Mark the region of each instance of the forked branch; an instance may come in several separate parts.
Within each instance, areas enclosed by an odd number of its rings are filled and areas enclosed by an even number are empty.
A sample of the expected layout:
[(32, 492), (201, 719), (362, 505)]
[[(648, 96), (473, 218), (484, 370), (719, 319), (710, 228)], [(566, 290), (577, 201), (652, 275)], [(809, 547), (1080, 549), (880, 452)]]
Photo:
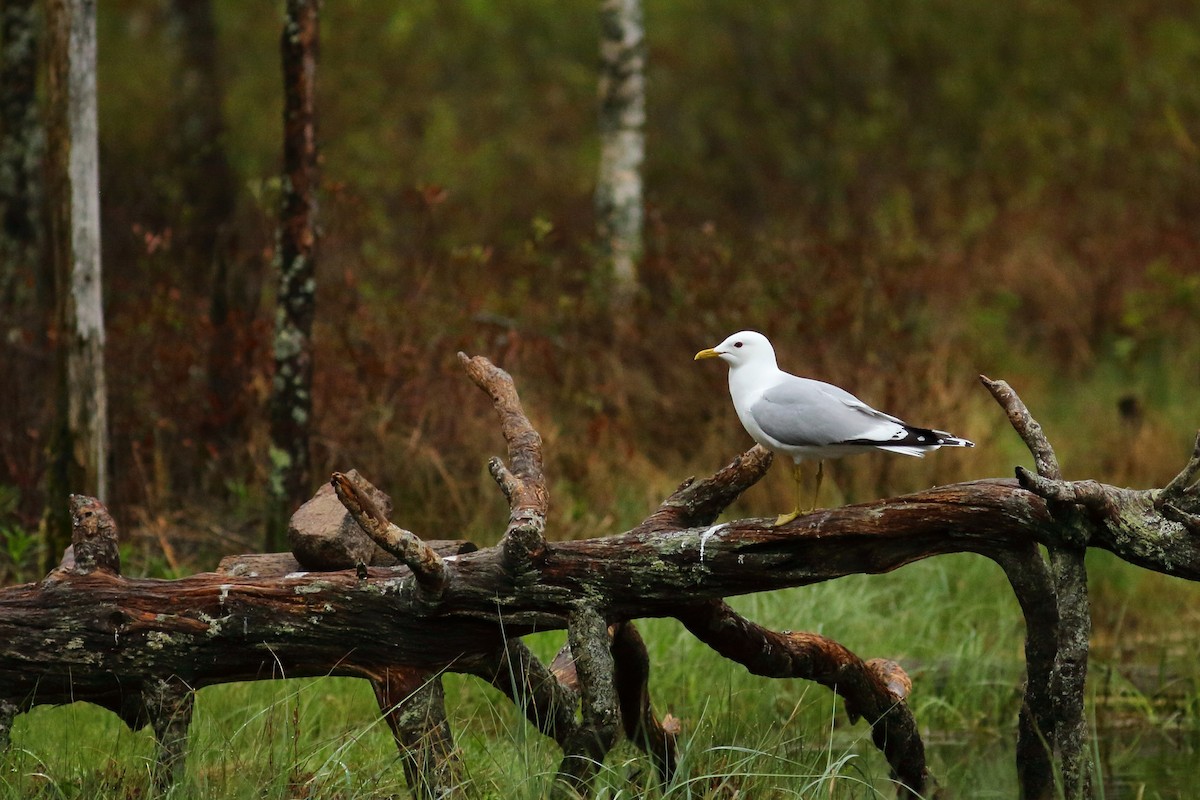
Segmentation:
[(510, 521), (501, 542), (508, 566), (515, 571), (529, 570), (532, 562), (540, 557), (546, 545), (545, 534), (548, 494), (543, 471), (542, 439), (525, 415), (511, 376), (484, 357), (469, 357), (460, 351), (458, 356), (467, 373), (480, 389), (488, 394), (500, 419), (501, 432), (507, 444), (511, 467), (494, 457), (489, 463), (489, 470), (510, 504)]
[[(866, 661), (820, 635), (772, 632), (734, 614), (723, 598), (894, 569), (942, 553), (974, 552), (1001, 563), (1026, 614), (1028, 682), (1017, 745), (1024, 796), (1048, 797), (1057, 782), (1071, 797), (1087, 789), (1080, 739), (1087, 619), (1083, 545), (1105, 548), (1137, 565), (1193, 580), (1200, 579), (1200, 542), (1192, 521), (1200, 451), (1165, 491), (1139, 491), (1065, 480), (1041, 428), (1006, 383), (986, 381), (1033, 452), (1039, 473), (1022, 480), (978, 480), (876, 502), (814, 512), (781, 527), (753, 518), (712, 524), (726, 505), (766, 472), (772, 456), (756, 447), (707, 479), (686, 481), (643, 523), (625, 534), (574, 542), (545, 541), (547, 498), (540, 439), (522, 410), (510, 377), (485, 359), (462, 357), (464, 367), (495, 405), (508, 448), (508, 463), (495, 459), (490, 468), (511, 508), (501, 546), (473, 551), (459, 541), (432, 545), (392, 524), (346, 475), (335, 475), (331, 483), (358, 524), (403, 561), (401, 567), (368, 566), (357, 558), (358, 569), (301, 572), (289, 554), (246, 556), (224, 571), (167, 581), (124, 578), (114, 558), (116, 528), (101, 505), (81, 499), (75, 557), (39, 583), (0, 589), (0, 743), (7, 737), (13, 714), (39, 704), (87, 700), (111, 709), (133, 726), (153, 722), (160, 739), (161, 773), (169, 779), (182, 763), (180, 731), (195, 687), (285, 674), (292, 677), (342, 675), (370, 679), (405, 756), (405, 768), (417, 791), (436, 796), (456, 786), (457, 759), (442, 705), (438, 676), (445, 670), (472, 673), (500, 688), (565, 752), (562, 789), (584, 790), (619, 729), (652, 755), (664, 780), (673, 771), (675, 723), (655, 720), (647, 692), (648, 660), (632, 619), (677, 616), (699, 639), (758, 674), (808, 678), (844, 696), (848, 713), (866, 718), (904, 793), (925, 793), (930, 783), (920, 736), (906, 700), (910, 685), (900, 666), (880, 659)], [(570, 656), (546, 668), (519, 639), (533, 631), (569, 630)], [(1039, 543), (1051, 551), (1050, 565), (1039, 556)], [(346, 516), (335, 504), (337, 527)]]
[(346, 474), (335, 472), (331, 478), (331, 483), (339, 499), (363, 531), (382, 548), (395, 556), (411, 570), (420, 588), (433, 598), (440, 596), (447, 582), (447, 564), (437, 552), (413, 533), (391, 523), (366, 493)]

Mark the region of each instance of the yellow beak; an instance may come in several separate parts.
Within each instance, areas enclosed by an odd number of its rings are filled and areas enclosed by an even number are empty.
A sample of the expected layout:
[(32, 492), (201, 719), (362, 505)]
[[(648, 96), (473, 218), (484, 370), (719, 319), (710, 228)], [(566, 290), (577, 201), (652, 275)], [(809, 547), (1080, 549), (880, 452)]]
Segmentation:
[(707, 348), (697, 353), (694, 358), (694, 361), (710, 358), (716, 358), (721, 355), (713, 348)]

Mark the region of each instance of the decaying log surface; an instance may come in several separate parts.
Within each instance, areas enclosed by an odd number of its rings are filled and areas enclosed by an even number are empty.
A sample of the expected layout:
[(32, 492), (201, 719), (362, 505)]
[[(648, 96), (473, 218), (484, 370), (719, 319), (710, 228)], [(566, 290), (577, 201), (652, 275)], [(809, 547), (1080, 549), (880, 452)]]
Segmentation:
[[(1200, 439), (1190, 465), (1166, 489), (1138, 491), (1060, 479), (1045, 459), (1049, 445), (1029, 434), (1015, 396), (998, 395), (1035, 453), (1041, 474), (955, 484), (897, 498), (811, 513), (780, 527), (756, 518), (714, 523), (725, 506), (766, 472), (772, 456), (755, 447), (709, 478), (685, 481), (644, 523), (621, 535), (576, 542), (546, 541), (547, 496), (539, 437), (525, 417), (509, 376), (483, 359), (462, 357), (465, 369), (494, 402), (508, 448), (508, 464), (494, 458), (489, 467), (511, 508), (500, 545), (475, 551), (462, 543), (426, 543), (363, 502), (352, 479), (335, 474), (332, 485), (370, 538), (402, 563), (323, 572), (294, 571), (287, 556), (245, 556), (223, 562), (222, 571), (168, 581), (126, 578), (102, 555), (117, 527), (101, 504), (81, 499), (76, 516), (76, 564), (55, 570), (41, 582), (0, 590), (0, 742), (7, 736), (12, 715), (37, 704), (87, 700), (113, 710), (130, 725), (153, 724), (160, 743), (160, 781), (167, 782), (182, 766), (182, 738), (193, 690), (217, 683), (278, 677), (349, 675), (369, 679), (401, 750), (410, 784), (420, 797), (440, 797), (455, 791), (459, 762), (443, 708), (440, 675), (448, 670), (475, 675), (503, 690), (534, 725), (563, 748), (558, 794), (585, 794), (605, 754), (621, 730), (652, 757), (664, 781), (674, 772), (676, 721), (656, 719), (647, 690), (648, 660), (632, 619), (673, 616), (717, 652), (758, 674), (814, 679), (843, 696), (849, 714), (866, 718), (904, 797), (926, 793), (931, 785), (918, 728), (905, 699), (912, 688), (901, 667), (881, 659), (863, 660), (834, 641), (810, 634), (769, 631), (733, 613), (723, 601), (730, 596), (822, 582), (851, 574), (880, 573), (938, 554), (973, 551), (1002, 566), (1026, 615), (1028, 676), (1018, 733), (1019, 773), (1024, 797), (1051, 795), (1057, 780), (1074, 792), (1086, 792), (1087, 769), (1071, 752), (1081, 722), (1083, 674), (1077, 670), (1078, 609), (1086, 609), (1086, 588), (1052, 554), (1100, 546), (1137, 565), (1193, 580), (1200, 578), (1200, 541), (1188, 523), (1199, 511)], [(569, 647), (548, 667), (519, 641), (528, 632), (567, 629)]]

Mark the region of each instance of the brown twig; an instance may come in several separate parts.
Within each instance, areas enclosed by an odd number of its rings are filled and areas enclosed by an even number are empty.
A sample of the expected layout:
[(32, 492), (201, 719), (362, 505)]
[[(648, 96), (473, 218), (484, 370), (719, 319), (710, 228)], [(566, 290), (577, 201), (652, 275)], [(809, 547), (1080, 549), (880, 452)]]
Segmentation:
[(755, 445), (712, 476), (699, 480), (688, 478), (635, 530), (647, 533), (707, 525), (714, 521), (727, 506), (766, 474), (773, 460), (773, 454), (759, 445)]
[(362, 491), (347, 475), (336, 471), (331, 477), (331, 483), (339, 499), (366, 534), (381, 547), (394, 555), (411, 570), (419, 586), (428, 596), (439, 597), (444, 589), (448, 578), (446, 563), (431, 547), (414, 534), (389, 522), (366, 493)]
[(545, 548), (545, 524), (549, 501), (543, 470), (542, 440), (525, 415), (511, 376), (482, 356), (470, 357), (459, 351), (458, 358), (471, 379), (491, 398), (501, 424), (501, 432), (507, 444), (510, 467), (494, 457), (489, 463), (489, 470), (510, 504), (510, 521), (501, 543), (510, 569), (521, 571), (527, 570), (531, 562), (539, 558)]
[(1063, 476), (1057, 458), (1040, 425), (1032, 416), (1023, 402), (1007, 382), (1000, 380), (994, 381), (981, 374), (979, 379), (1005, 411), (1014, 429), (1025, 443), (1034, 459), (1037, 472), (1042, 477), (1061, 480)]

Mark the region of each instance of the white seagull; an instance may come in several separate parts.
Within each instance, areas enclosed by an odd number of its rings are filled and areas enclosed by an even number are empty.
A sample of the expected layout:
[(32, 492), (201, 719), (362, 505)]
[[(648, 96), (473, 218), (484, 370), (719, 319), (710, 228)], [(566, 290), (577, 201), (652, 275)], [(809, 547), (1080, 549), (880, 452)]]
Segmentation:
[(730, 336), (718, 345), (698, 352), (693, 359), (719, 358), (729, 365), (729, 389), (738, 418), (752, 438), (767, 449), (793, 459), (792, 473), (796, 488), (796, 507), (792, 512), (778, 516), (777, 526), (793, 520), (800, 512), (801, 475), (800, 462), (804, 459), (817, 459), (818, 466), (811, 510), (815, 505), (823, 473), (823, 460), (878, 450), (918, 457), (941, 447), (974, 447), (974, 443), (943, 431), (911, 426), (899, 419), (876, 410), (835, 385), (786, 373), (778, 368), (775, 352), (769, 340), (759, 332), (743, 331)]

